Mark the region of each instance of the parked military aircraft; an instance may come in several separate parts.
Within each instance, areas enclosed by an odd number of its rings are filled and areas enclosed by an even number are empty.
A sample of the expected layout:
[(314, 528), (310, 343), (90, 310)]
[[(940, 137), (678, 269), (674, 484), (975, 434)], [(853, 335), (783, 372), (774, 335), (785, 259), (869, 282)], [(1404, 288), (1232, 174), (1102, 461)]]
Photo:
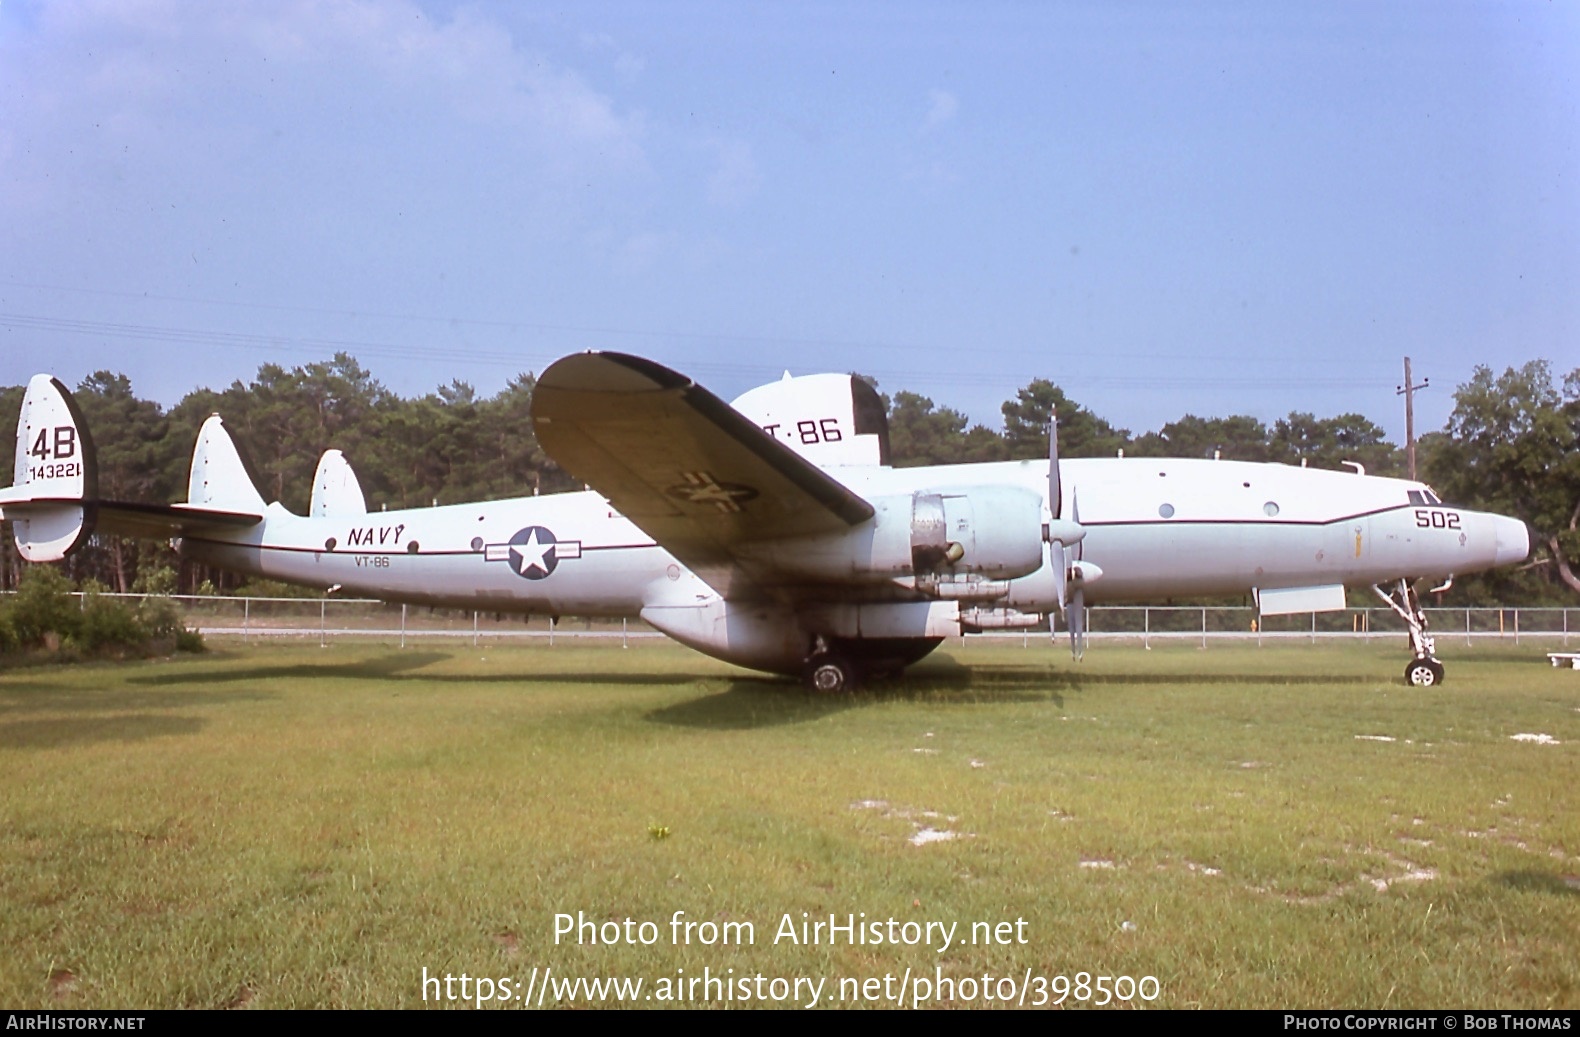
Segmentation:
[(582, 492), (369, 514), (354, 472), (336, 449), (322, 456), (306, 517), (264, 500), (218, 415), (207, 419), (196, 442), (186, 503), (162, 505), (100, 499), (90, 434), (66, 387), (46, 374), (30, 381), (19, 418), (14, 485), (0, 493), (0, 505), (25, 559), (61, 560), (97, 532), (178, 540), (184, 555), (218, 567), (389, 600), (502, 612), (639, 617), (685, 645), (743, 667), (801, 676), (817, 691), (839, 692), (866, 676), (900, 672), (953, 634), (1042, 625), (1062, 611), (1079, 649), (1087, 603), (1253, 594), (1262, 615), (1343, 609), (1347, 588), (1371, 587), (1408, 625), (1411, 648), (1406, 680), (1428, 686), (1443, 679), (1416, 585), (1524, 560), (1529, 549), (1527, 528), (1515, 519), (1447, 506), (1424, 483), (1275, 464), (1201, 460), (1059, 459), (1054, 428), (1047, 460), (893, 469), (884, 407), (872, 387), (848, 375), (790, 376), (726, 403), (687, 378), (652, 361), (611, 352), (561, 358), (543, 373), (533, 395), (533, 424), (544, 451), (591, 488)]

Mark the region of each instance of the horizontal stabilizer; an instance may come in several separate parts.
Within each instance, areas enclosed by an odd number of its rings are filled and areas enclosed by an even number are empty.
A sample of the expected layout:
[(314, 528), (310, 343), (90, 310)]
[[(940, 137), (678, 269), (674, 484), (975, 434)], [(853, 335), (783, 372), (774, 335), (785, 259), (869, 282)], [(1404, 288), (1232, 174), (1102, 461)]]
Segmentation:
[(243, 529), (256, 525), (263, 517), (261, 513), (241, 512), (183, 504), (161, 504), (134, 502), (100, 501), (97, 506), (97, 531), (122, 536), (158, 539), (208, 533), (223, 529)]

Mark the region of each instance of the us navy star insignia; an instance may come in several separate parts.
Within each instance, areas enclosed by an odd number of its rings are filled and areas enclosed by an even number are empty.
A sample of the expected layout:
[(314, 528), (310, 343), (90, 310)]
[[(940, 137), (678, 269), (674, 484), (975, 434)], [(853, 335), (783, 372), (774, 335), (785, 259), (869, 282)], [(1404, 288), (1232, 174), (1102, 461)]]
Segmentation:
[(740, 484), (720, 482), (710, 472), (683, 472), (685, 482), (669, 488), (665, 491), (669, 496), (687, 503), (712, 505), (722, 513), (736, 513), (742, 511), (742, 504), (759, 496), (757, 489)]
[(529, 526), (518, 531), (506, 543), (485, 544), (483, 551), (485, 562), (505, 561), (516, 574), (524, 578), (534, 580), (546, 578), (553, 572), (561, 560), (580, 558), (582, 545), (578, 540), (558, 540), (550, 530), (541, 526)]

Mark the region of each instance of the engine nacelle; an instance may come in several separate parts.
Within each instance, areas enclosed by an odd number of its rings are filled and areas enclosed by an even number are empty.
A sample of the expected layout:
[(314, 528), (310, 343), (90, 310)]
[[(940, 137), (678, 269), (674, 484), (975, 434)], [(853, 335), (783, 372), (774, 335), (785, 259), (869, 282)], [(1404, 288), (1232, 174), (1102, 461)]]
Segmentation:
[[(913, 573), (919, 577), (928, 574), (971, 575), (997, 580), (1014, 579), (1036, 571), (1043, 563), (1043, 499), (1037, 492), (1014, 486), (985, 486), (915, 494), (915, 519), (913, 523)], [(937, 521), (941, 512), (942, 529)]]
[(877, 583), (912, 577), (973, 575), (1003, 581), (1035, 572), (1042, 564), (1042, 498), (1033, 491), (1016, 487), (992, 486), (879, 497), (873, 500), (874, 517), (845, 533), (769, 541), (738, 547), (739, 553), (771, 565), (777, 570), (815, 580), (842, 583)]

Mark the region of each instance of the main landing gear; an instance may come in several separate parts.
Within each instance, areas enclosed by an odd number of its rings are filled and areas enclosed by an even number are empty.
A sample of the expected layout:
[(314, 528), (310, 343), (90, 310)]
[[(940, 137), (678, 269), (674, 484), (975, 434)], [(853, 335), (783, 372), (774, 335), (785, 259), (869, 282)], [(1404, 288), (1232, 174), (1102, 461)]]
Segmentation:
[(803, 672), (804, 681), (810, 690), (822, 694), (839, 694), (853, 689), (857, 679), (856, 670), (848, 658), (834, 652), (817, 651), (807, 660)]
[(1404, 669), (1406, 682), (1417, 687), (1431, 687), (1443, 683), (1445, 671), (1441, 662), (1435, 658), (1435, 640), (1428, 632), (1427, 618), (1419, 603), (1419, 597), (1409, 581), (1400, 579), (1396, 594), (1385, 592), (1379, 585), (1373, 585), (1374, 592), (1407, 624), (1413, 657)]
[(860, 684), (897, 676), (908, 666), (922, 659), (942, 643), (942, 637), (914, 638), (838, 638), (818, 635), (812, 638), (802, 669), (803, 680), (809, 690), (822, 694), (838, 694), (852, 691)]

